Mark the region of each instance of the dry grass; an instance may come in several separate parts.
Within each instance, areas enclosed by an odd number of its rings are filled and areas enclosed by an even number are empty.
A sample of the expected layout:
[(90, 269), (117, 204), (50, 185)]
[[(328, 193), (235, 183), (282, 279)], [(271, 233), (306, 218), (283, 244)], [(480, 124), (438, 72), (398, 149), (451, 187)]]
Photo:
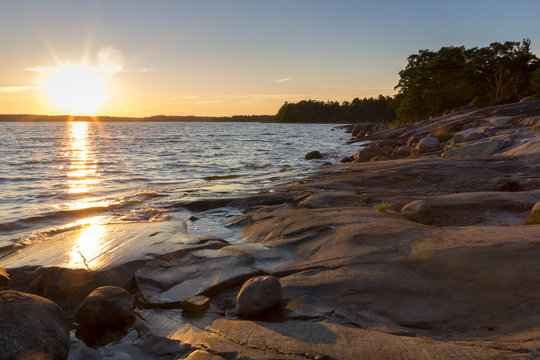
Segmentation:
[(525, 220), (524, 220), (522, 224), (525, 225), (540, 225), (540, 214), (533, 214), (535, 215), (531, 215)]
[(375, 210), (378, 212), (385, 212), (392, 209), (392, 205), (388, 202), (387, 201), (383, 201), (375, 205)]

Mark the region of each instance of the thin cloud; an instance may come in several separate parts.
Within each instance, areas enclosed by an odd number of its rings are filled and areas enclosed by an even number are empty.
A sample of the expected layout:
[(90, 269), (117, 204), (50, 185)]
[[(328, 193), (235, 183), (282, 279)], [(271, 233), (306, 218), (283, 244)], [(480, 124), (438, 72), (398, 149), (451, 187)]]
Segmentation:
[(33, 86), (3, 86), (5, 87), (0, 87), (0, 92), (5, 93), (16, 93), (21, 92), (34, 90), (39, 89), (39, 87)]
[(278, 79), (269, 79), (270, 82), (276, 83), (280, 83), (289, 82), (293, 80), (292, 78), (282, 78)]

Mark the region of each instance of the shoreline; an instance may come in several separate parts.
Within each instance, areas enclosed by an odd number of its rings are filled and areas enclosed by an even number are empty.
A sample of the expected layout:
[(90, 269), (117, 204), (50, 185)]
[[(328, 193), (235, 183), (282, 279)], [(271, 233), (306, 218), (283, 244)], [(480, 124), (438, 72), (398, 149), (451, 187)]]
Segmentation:
[[(356, 157), (356, 162), (325, 167), (318, 175), (300, 183), (279, 186), (267, 192), (240, 200), (246, 212), (228, 223), (242, 233), (245, 241), (234, 245), (222, 239), (156, 229), (128, 229), (141, 237), (127, 245), (134, 251), (115, 252), (119, 257), (97, 271), (57, 268), (8, 268), (11, 278), (8, 287), (41, 295), (57, 302), (70, 317), (87, 294), (99, 285), (115, 285), (125, 288), (136, 297), (138, 318), (126, 333), (105, 347), (92, 349), (72, 333), (70, 359), (101, 358), (107, 353), (124, 354), (129, 349), (147, 358), (196, 358), (196, 351), (210, 359), (302, 359), (489, 358), (529, 359), (540, 356), (540, 316), (537, 311), (540, 273), (536, 263), (540, 255), (539, 225), (520, 225), (540, 198), (539, 133), (529, 129), (540, 124), (540, 114), (522, 114), (517, 103), (514, 114), (477, 115), (456, 114), (427, 121), (408, 129), (382, 131), (368, 137), (374, 141), (397, 140), (384, 151), (384, 145)], [(267, 273), (279, 278), (283, 290), (281, 307), (263, 318), (241, 318), (234, 304), (240, 286), (251, 277)], [(408, 158), (398, 159), (397, 150), (412, 132), (426, 137), (433, 129), (453, 123), (465, 123), (472, 119), (480, 125), (469, 129), (488, 129), (501, 133), (421, 150), (420, 138)], [(209, 297), (209, 309), (202, 315), (190, 315), (179, 310), (181, 300), (195, 294)], [(493, 146), (506, 137), (513, 137), (511, 145)], [(182, 242), (174, 243), (169, 240), (181, 233)], [(482, 117), (495, 120), (484, 127)], [(532, 118), (536, 125), (522, 125)], [(440, 156), (453, 150), (456, 156)], [(485, 148), (497, 149), (486, 155)], [(128, 261), (121, 254), (132, 254)], [(143, 243), (151, 248), (139, 248)]]

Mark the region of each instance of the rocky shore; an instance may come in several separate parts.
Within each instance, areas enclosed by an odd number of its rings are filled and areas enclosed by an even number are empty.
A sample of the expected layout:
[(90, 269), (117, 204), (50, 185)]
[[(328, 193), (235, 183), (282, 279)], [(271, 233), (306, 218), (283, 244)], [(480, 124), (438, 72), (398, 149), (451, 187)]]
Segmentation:
[(108, 248), (74, 269), (67, 266), (69, 242), (80, 234), (75, 231), (26, 248), (1, 259), (10, 279), (1, 273), (0, 312), (0, 352), (6, 359), (17, 359), (23, 354), (47, 353), (53, 359), (445, 359), (532, 359), (540, 357), (540, 224), (540, 100), (480, 109), (461, 109), (447, 115), (405, 127), (376, 130), (370, 127), (351, 129), (355, 139), (372, 141), (344, 164), (326, 167), (316, 178), (276, 188), (253, 197), (186, 204), (202, 215), (213, 207), (235, 207), (245, 213), (229, 220), (229, 225), (242, 233), (244, 241), (237, 243), (214, 237), (191, 235), (182, 224), (154, 223), (117, 227), (109, 232)]

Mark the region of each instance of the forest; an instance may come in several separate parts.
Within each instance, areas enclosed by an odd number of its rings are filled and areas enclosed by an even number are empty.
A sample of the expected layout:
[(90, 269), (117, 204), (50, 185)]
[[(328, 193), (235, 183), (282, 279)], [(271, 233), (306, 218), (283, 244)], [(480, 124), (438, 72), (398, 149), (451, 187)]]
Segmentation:
[(409, 56), (407, 65), (399, 74), (399, 80), (394, 89), (398, 92), (394, 97), (382, 96), (375, 98), (355, 99), (351, 102), (325, 102), (310, 100), (304, 100), (297, 103), (285, 103), (279, 110), (275, 119), (280, 122), (390, 122), (396, 120), (400, 123), (409, 123), (446, 113), (457, 107), (468, 105), (477, 107), (516, 102), (527, 96), (540, 97), (540, 61), (536, 55), (532, 53), (530, 40), (525, 39), (520, 42), (508, 41), (503, 43), (495, 42), (486, 47), (477, 48), (454, 47), (443, 47), (437, 51), (423, 50)]

